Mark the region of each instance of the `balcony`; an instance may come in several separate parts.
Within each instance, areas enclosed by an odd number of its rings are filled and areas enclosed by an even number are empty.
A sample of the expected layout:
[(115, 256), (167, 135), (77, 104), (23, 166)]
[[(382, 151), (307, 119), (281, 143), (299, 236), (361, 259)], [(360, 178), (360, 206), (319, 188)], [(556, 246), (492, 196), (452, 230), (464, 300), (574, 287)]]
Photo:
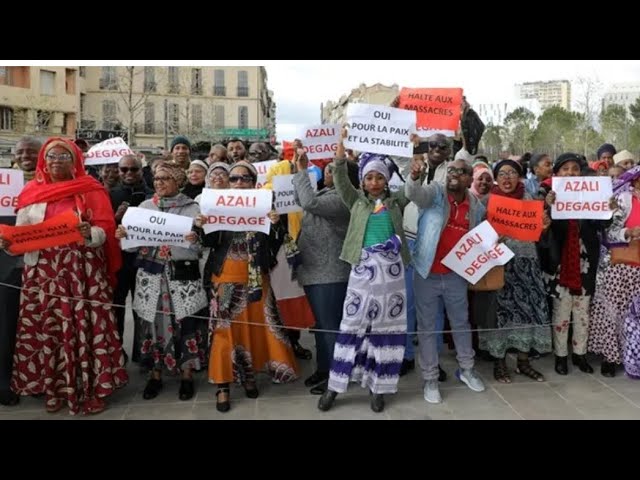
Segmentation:
[(102, 90), (112, 90), (114, 91), (118, 89), (117, 83), (115, 79), (109, 78), (100, 78), (99, 83), (99, 88)]
[(240, 97), (248, 97), (249, 95), (249, 87), (239, 87), (241, 86), (237, 87), (237, 96)]
[(213, 95), (216, 96), (226, 96), (226, 87), (224, 86), (214, 86), (214, 90)]
[(157, 83), (155, 82), (150, 82), (152, 81), (146, 82), (145, 80), (144, 87), (144, 92), (147, 93), (156, 93), (157, 87)]

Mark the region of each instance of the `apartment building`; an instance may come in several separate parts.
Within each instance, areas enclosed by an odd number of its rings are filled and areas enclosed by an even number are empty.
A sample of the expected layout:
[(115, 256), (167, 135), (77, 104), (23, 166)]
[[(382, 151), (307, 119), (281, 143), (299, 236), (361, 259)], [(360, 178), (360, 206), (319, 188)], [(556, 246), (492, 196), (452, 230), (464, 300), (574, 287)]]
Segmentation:
[(559, 106), (567, 110), (571, 110), (571, 83), (567, 80), (556, 80), (554, 81), (548, 81), (528, 82), (515, 85), (515, 92), (516, 98), (523, 99), (534, 99), (538, 100), (542, 109), (545, 109), (551, 106)]
[(187, 135), (194, 144), (201, 141), (216, 142), (234, 136), (249, 140), (270, 140), (275, 134), (275, 105), (272, 92), (267, 87), (267, 74), (264, 67), (229, 67), (205, 66), (201, 67), (105, 66), (101, 67), (87, 67), (80, 99), (81, 128), (85, 130), (122, 131), (129, 133), (129, 144), (140, 147), (160, 146), (177, 134)]
[(351, 103), (361, 103), (381, 105), (390, 105), (399, 94), (399, 89), (398, 85), (386, 86), (378, 83), (369, 87), (363, 84), (353, 90), (348, 94), (342, 95), (338, 101), (327, 101), (325, 105), (321, 106), (321, 121), (328, 124), (339, 123), (343, 123), (346, 119), (346, 114), (347, 106)]

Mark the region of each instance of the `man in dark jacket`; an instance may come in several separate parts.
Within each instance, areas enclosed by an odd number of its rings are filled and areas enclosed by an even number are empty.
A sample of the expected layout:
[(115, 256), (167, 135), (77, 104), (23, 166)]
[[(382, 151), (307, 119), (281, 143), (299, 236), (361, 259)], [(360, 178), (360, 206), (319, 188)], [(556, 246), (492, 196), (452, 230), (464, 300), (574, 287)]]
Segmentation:
[[(133, 154), (122, 157), (118, 165), (121, 184), (109, 192), (117, 225), (121, 224), (122, 219), (128, 207), (137, 207), (145, 200), (152, 197), (154, 192), (146, 184), (143, 179), (142, 164), (139, 158)], [(125, 305), (129, 292), (134, 293), (137, 268), (135, 264), (137, 253), (122, 252), (122, 267), (118, 274), (118, 281), (114, 296), (114, 304), (119, 305)], [(139, 325), (139, 319), (134, 310), (134, 337), (132, 357), (133, 362), (138, 362), (139, 352), (137, 337), (137, 333)], [(116, 307), (115, 311), (118, 324), (118, 329), (121, 339), (124, 333), (125, 307)]]

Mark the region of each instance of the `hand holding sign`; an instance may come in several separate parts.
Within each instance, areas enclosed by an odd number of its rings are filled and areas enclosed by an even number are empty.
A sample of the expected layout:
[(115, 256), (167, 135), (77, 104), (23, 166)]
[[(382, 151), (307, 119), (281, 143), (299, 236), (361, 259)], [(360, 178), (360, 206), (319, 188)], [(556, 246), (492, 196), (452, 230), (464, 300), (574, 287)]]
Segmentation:
[(91, 235), (91, 227), (90, 223), (86, 222), (83, 222), (79, 223), (77, 228), (82, 236), (88, 239), (90, 239)]
[(116, 230), (115, 233), (115, 238), (119, 240), (126, 238), (127, 236), (126, 228), (122, 225), (119, 225)]
[(0, 250), (5, 250), (9, 248), (10, 244), (10, 242), (9, 241), (4, 239), (0, 233)]

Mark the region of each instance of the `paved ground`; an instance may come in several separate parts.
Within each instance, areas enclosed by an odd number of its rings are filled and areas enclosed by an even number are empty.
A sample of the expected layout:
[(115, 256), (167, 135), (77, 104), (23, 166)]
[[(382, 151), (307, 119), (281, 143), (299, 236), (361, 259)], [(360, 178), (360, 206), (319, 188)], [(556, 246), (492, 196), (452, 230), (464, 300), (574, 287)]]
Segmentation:
[[(465, 419), (640, 419), (640, 382), (630, 380), (621, 372), (612, 380), (599, 375), (599, 363), (594, 359), (595, 374), (586, 375), (573, 368), (565, 378), (553, 372), (553, 356), (548, 356), (534, 362), (534, 366), (544, 373), (547, 381), (539, 383), (514, 374), (512, 385), (497, 384), (492, 377), (492, 364), (479, 360), (477, 367), (488, 388), (484, 393), (474, 393), (454, 378), (455, 358), (449, 351), (441, 361), (449, 376), (448, 381), (440, 385), (444, 402), (440, 405), (428, 405), (422, 397), (422, 383), (418, 372), (412, 372), (401, 380), (398, 395), (388, 397), (387, 406), (384, 412), (377, 414), (370, 410), (368, 393), (354, 385), (347, 394), (339, 396), (332, 411), (324, 413), (316, 408), (318, 396), (311, 396), (303, 384), (303, 379), (313, 371), (313, 361), (302, 362), (302, 378), (291, 385), (274, 385), (264, 376), (259, 380), (260, 396), (257, 400), (247, 399), (239, 386), (232, 389), (232, 410), (224, 415), (215, 410), (214, 386), (208, 384), (203, 373), (197, 377), (197, 393), (193, 400), (181, 403), (177, 395), (179, 380), (171, 378), (165, 381), (165, 390), (155, 399), (147, 402), (141, 398), (145, 379), (134, 366), (130, 368), (131, 383), (113, 396), (108, 410), (92, 419), (175, 419), (180, 420), (275, 419), (366, 419), (419, 420), (440, 419), (454, 420)], [(88, 417), (72, 417), (64, 410), (55, 414), (49, 414), (44, 411), (43, 399), (26, 398), (16, 407), (0, 407), (0, 420), (13, 419), (80, 419)], [(308, 347), (314, 343), (308, 334), (303, 336), (303, 343)], [(509, 360), (510, 369), (515, 367), (515, 358)]]

